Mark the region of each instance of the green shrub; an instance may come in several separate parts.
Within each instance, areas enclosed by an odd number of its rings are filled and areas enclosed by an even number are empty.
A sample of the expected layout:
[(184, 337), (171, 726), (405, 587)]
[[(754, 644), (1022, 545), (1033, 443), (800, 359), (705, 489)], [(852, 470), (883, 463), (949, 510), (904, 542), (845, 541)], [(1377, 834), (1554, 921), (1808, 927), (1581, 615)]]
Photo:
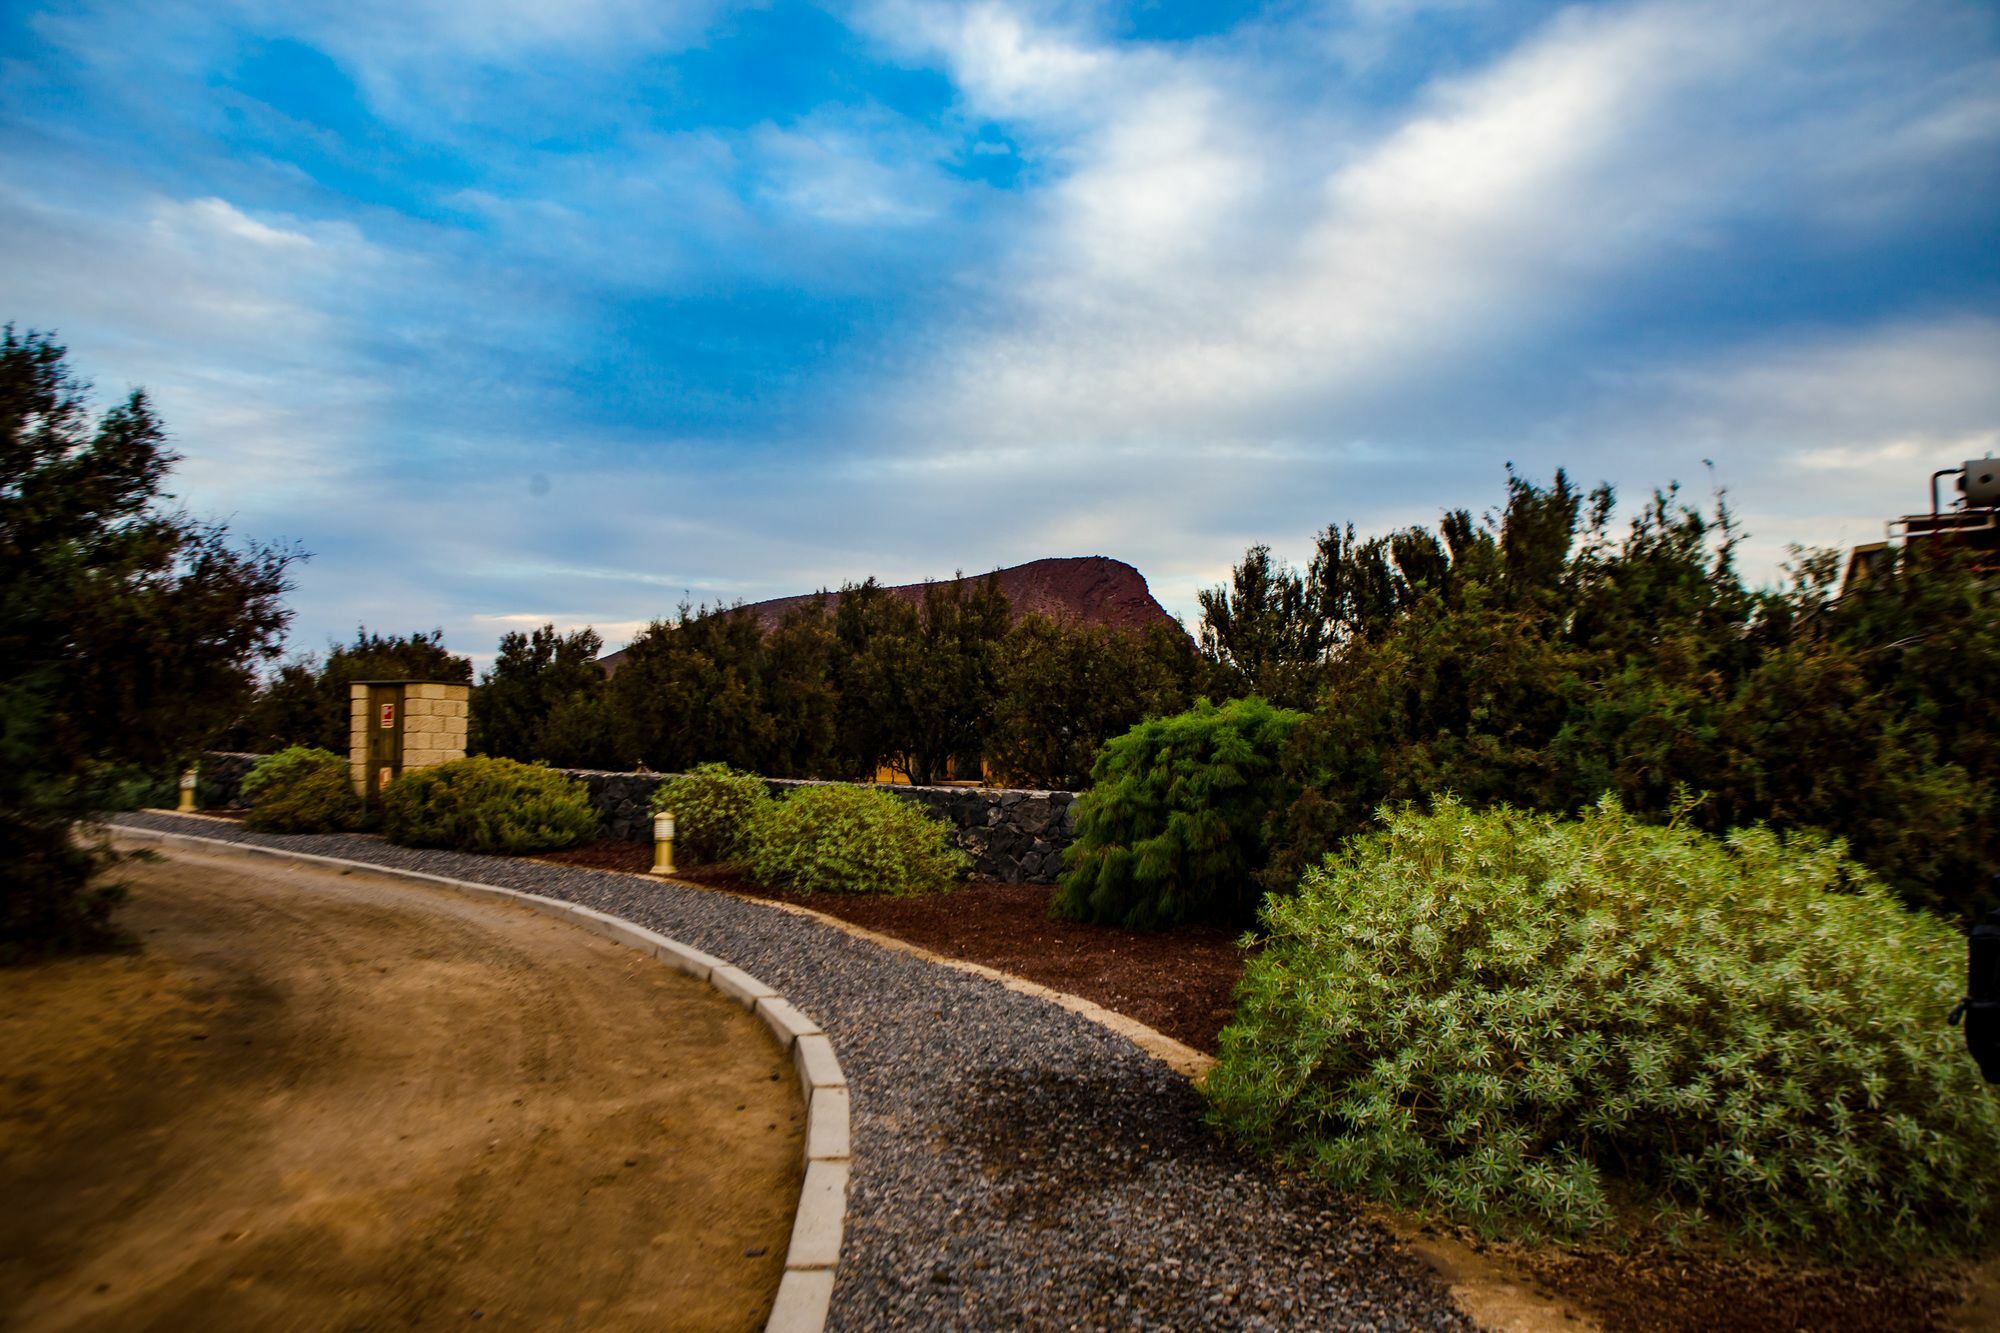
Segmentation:
[(366, 819), (365, 807), (353, 791), (347, 761), (334, 753), (316, 748), (293, 746), (259, 760), (244, 777), (241, 788), (242, 798), (250, 808), (244, 824), (256, 831), (284, 833), (334, 832), (360, 828)]
[(1965, 941), (1941, 921), (1904, 909), (1834, 842), (1754, 828), (1720, 839), (1683, 827), (1644, 825), (1609, 799), (1574, 821), (1501, 809), (1478, 814), (1447, 798), (1429, 815), (1406, 808), (1305, 875), (1298, 894), (1266, 907), (1267, 947), (1248, 965), (1207, 1091), (1217, 1123), (1338, 1185), (1406, 1204), (1432, 1206), (1489, 1230), (1570, 1235), (1651, 1218), (1670, 1234), (1714, 1224), (1757, 1246), (1804, 1244), (1857, 1259), (1976, 1244), (1991, 1235), (2000, 1205), (2000, 1106), (1944, 1019), (1963, 981)]
[(751, 829), (746, 848), (749, 871), (758, 882), (808, 892), (877, 893), (907, 895), (945, 890), (969, 871), (969, 859), (951, 844), (949, 827), (908, 802), (867, 786), (833, 784), (798, 788), (764, 808)]
[(734, 861), (742, 857), (750, 828), (772, 800), (763, 778), (735, 770), (723, 763), (708, 763), (666, 781), (654, 792), (652, 811), (672, 810), (676, 823), (676, 850), (693, 863)]
[(598, 821), (584, 784), (545, 767), (504, 759), (478, 757), (455, 760), (401, 775), (389, 784), (383, 795), (383, 828), (389, 840), (406, 846), (439, 847), (482, 853), (516, 854), (568, 846), (595, 833)]
[(102, 809), (109, 811), (132, 811), (148, 809), (173, 809), (178, 803), (178, 775), (136, 766), (120, 765), (110, 770), (103, 782)]
[(1145, 722), (1104, 746), (1092, 770), (1092, 786), (1076, 803), (1076, 832), (1051, 910), (1058, 915), (1139, 929), (1159, 929), (1192, 919), (1245, 925), (1253, 916), (1260, 893), (1253, 879), (1267, 858), (1266, 819), (1296, 794), (1279, 769), (1279, 752), (1302, 716), (1252, 696), (1216, 706), (1201, 699), (1191, 711)]

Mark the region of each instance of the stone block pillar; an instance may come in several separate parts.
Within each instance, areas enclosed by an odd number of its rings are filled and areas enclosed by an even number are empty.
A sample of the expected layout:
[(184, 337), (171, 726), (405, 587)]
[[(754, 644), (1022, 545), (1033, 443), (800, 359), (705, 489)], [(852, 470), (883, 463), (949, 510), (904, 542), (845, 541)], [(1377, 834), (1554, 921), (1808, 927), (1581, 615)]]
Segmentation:
[(355, 682), (350, 688), (350, 774), (358, 794), (371, 801), (394, 776), (466, 756), (470, 685), (419, 681)]

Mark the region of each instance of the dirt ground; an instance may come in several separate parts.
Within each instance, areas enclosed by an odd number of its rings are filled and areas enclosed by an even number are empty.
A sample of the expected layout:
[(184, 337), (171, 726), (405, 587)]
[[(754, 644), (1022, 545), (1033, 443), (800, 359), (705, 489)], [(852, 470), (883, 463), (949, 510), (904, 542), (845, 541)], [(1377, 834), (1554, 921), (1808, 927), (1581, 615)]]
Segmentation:
[(483, 1328), (761, 1328), (777, 1288), (801, 1178), (803, 1109), (791, 1067), (754, 1017), (699, 983), (574, 927), (529, 911), (372, 877), (176, 852), (166, 861), (123, 869), (134, 895), (119, 918), (143, 942), (139, 951), (0, 972), (0, 1327), (28, 1329), (398, 1328), (476, 1322)]
[[(825, 893), (802, 895), (758, 885), (724, 867), (684, 867), (675, 878), (752, 897), (801, 905), (949, 957), (979, 963), (1091, 1001), (1132, 1018), (1199, 1051), (1213, 1054), (1217, 1037), (1233, 1013), (1235, 988), (1246, 958), (1233, 931), (1192, 925), (1154, 933), (1048, 918), (1047, 909), (1053, 886), (973, 880), (946, 894), (905, 897)], [(540, 853), (540, 859), (640, 874), (651, 865), (649, 844), (608, 839), (567, 851)]]

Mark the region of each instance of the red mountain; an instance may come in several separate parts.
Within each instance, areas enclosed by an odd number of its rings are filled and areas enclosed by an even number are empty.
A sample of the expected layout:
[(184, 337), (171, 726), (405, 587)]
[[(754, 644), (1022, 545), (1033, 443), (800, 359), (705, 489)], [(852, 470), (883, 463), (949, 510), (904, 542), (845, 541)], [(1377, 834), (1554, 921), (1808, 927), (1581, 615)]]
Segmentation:
[[(1031, 614), (1129, 629), (1142, 629), (1154, 624), (1178, 624), (1151, 595), (1144, 577), (1131, 565), (1105, 556), (1042, 559), (996, 572), (1014, 620)], [(755, 614), (766, 630), (775, 629), (788, 612), (821, 594), (805, 594), (755, 603), (742, 608)], [(889, 587), (886, 592), (912, 602), (921, 601), (926, 584), (918, 583)], [(829, 614), (839, 605), (839, 593), (825, 593)]]
[[(1041, 559), (995, 572), (1015, 620), (1036, 613), (1052, 618), (1138, 630), (1157, 624), (1180, 628), (1179, 623), (1151, 595), (1145, 579), (1134, 566), (1106, 556)], [(776, 628), (790, 610), (824, 594), (830, 614), (839, 605), (839, 592), (790, 596), (747, 605), (740, 609), (754, 614), (766, 631)], [(888, 593), (915, 602), (923, 598), (924, 583), (888, 587)], [(623, 649), (598, 660), (608, 673), (616, 671)]]

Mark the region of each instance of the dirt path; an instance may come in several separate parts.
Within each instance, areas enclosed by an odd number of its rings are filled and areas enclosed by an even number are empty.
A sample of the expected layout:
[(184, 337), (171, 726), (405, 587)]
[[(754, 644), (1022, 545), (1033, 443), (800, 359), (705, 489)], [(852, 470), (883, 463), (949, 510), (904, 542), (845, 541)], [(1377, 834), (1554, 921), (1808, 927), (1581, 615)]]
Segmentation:
[(777, 1287), (801, 1174), (803, 1107), (789, 1066), (751, 1014), (651, 960), (537, 913), (379, 879), (174, 852), (171, 860), (126, 871), (135, 893), (120, 919), (145, 942), (142, 953), (0, 972), (0, 1328), (36, 1329), (390, 1328), (472, 1323), (482, 1328), (760, 1328)]

